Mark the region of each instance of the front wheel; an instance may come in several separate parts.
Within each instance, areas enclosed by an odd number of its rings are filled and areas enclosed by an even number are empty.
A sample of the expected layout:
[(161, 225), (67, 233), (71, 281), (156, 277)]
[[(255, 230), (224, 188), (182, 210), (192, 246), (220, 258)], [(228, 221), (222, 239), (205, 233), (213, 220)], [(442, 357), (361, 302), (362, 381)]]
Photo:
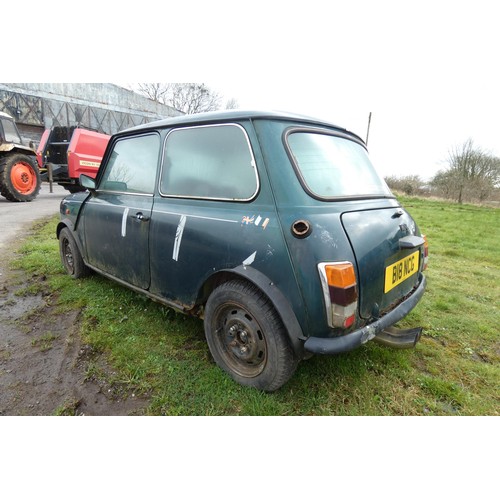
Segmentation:
[(19, 202), (28, 202), (33, 200), (37, 195), (41, 187), (41, 182), (40, 173), (35, 159), (29, 156), (21, 154), (9, 155), (0, 159), (0, 191), (3, 196), (10, 201)]
[(277, 390), (288, 381), (295, 371), (298, 361), (290, 345), (282, 321), (268, 298), (257, 287), (242, 281), (230, 281), (221, 285), (212, 292), (206, 304), (204, 325), (207, 342), (212, 355), (217, 364), (239, 383), (269, 392)]
[(70, 276), (74, 278), (79, 278), (84, 277), (90, 274), (90, 269), (85, 264), (76, 242), (69, 229), (65, 227), (61, 231), (59, 235), (59, 244), (61, 261), (65, 269)]

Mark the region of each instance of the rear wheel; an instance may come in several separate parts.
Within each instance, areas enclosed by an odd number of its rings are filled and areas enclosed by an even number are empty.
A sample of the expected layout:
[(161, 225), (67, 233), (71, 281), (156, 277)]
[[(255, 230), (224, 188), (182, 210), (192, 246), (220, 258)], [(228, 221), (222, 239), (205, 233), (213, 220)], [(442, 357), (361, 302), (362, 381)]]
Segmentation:
[(59, 244), (61, 260), (68, 274), (74, 278), (80, 278), (86, 276), (90, 273), (90, 269), (85, 264), (82, 257), (75, 240), (68, 228), (63, 228), (59, 235)]
[(288, 381), (295, 371), (298, 361), (290, 345), (282, 321), (268, 298), (257, 287), (242, 281), (231, 281), (223, 284), (214, 290), (208, 299), (205, 310), (205, 334), (209, 348), (216, 363), (240, 384), (254, 387), (269, 392), (277, 390)]
[(33, 200), (37, 195), (40, 190), (41, 184), (40, 173), (38, 168), (35, 163), (35, 159), (29, 156), (20, 154), (9, 155), (0, 159), (0, 192), (4, 197), (10, 201), (19, 202), (28, 202)]

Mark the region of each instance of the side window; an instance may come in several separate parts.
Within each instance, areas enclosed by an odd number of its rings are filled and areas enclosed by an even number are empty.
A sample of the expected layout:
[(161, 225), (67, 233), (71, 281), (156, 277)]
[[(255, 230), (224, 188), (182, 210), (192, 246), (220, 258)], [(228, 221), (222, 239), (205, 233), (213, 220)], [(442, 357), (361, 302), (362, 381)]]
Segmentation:
[(160, 191), (162, 195), (169, 196), (246, 201), (254, 197), (258, 189), (258, 178), (254, 159), (246, 133), (241, 126), (233, 124), (195, 127), (174, 130), (167, 135)]
[(7, 119), (2, 119), (1, 123), (3, 127), (4, 135), (5, 142), (9, 142), (14, 143), (21, 144), (21, 139), (15, 126), (13, 122)]
[(160, 145), (160, 140), (158, 135), (155, 134), (151, 135), (137, 136), (122, 139), (116, 142), (114, 146), (99, 186), (100, 190), (116, 191), (143, 194), (152, 194), (154, 191)]

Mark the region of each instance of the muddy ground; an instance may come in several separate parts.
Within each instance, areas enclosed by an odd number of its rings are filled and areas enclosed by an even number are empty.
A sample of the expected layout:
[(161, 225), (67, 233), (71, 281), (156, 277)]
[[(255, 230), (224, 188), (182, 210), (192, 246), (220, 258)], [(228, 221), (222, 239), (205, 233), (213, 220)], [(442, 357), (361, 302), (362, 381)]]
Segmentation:
[[(0, 248), (0, 415), (20, 416), (53, 415), (142, 415), (149, 403), (147, 398), (138, 396), (128, 389), (108, 382), (112, 377), (112, 369), (102, 354), (93, 351), (91, 347), (83, 342), (80, 333), (79, 310), (74, 310), (63, 314), (56, 312), (57, 299), (44, 284), (46, 276), (27, 276), (24, 272), (10, 270), (7, 262), (9, 256), (15, 252), (16, 245), (12, 243)], [(29, 293), (30, 284), (37, 284), (35, 288), (43, 291), (34, 295)], [(89, 375), (96, 372), (110, 375), (99, 378)], [(99, 370), (88, 368), (97, 366)]]

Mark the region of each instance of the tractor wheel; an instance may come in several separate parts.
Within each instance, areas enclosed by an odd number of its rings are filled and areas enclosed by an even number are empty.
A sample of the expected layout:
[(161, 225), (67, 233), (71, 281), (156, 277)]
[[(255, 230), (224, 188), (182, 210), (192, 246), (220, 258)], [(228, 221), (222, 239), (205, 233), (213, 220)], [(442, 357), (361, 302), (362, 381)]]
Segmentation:
[(37, 195), (41, 186), (41, 182), (39, 170), (35, 163), (35, 159), (23, 154), (14, 154), (0, 158), (0, 194), (10, 201), (19, 202), (28, 202), (33, 200)]

